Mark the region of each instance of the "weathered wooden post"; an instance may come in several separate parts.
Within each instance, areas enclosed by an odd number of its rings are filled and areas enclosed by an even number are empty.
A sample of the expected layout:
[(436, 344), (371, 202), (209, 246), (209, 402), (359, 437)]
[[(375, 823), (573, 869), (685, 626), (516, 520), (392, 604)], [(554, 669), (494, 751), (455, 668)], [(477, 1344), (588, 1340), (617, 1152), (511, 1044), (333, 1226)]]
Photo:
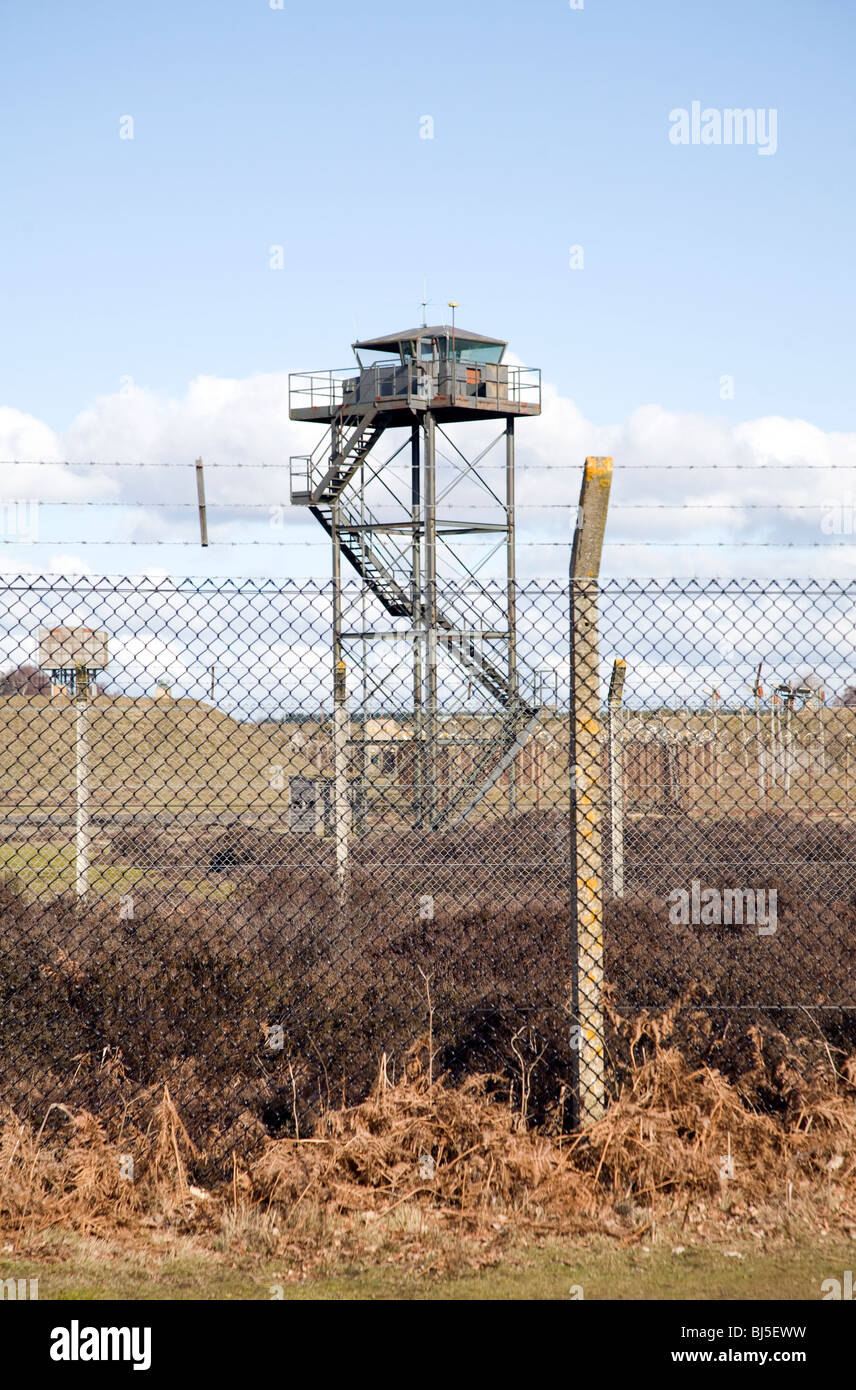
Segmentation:
[(627, 663), (619, 657), (613, 664), (608, 696), (609, 798), (610, 842), (610, 866), (613, 897), (619, 898), (624, 896), (624, 793), (623, 762), (621, 742), (621, 706)]
[(585, 463), (570, 568), (571, 721), (570, 726), (572, 782), (571, 791), (572, 953), (571, 1010), (577, 1027), (576, 1086), (580, 1118), (588, 1122), (603, 1114), (605, 1100), (602, 992), (603, 980), (603, 817), (605, 778), (599, 692), (598, 581), (613, 469), (611, 457), (588, 457)]
[(197, 458), (195, 462), (198, 508), (200, 528), (200, 539), (202, 548), (208, 546), (207, 514), (204, 479), (203, 464), (202, 458)]

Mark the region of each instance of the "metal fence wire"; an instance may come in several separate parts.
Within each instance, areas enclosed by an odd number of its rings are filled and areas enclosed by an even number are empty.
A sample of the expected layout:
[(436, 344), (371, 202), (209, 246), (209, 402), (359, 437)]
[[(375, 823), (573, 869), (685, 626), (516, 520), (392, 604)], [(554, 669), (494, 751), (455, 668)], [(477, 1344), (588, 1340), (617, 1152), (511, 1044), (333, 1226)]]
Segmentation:
[[(340, 587), (343, 668), (334, 669), (331, 642), (334, 590), (325, 583), (25, 577), (0, 586), (4, 674), (0, 678), (0, 903), (1, 1101), (39, 1115), (53, 1102), (101, 1108), (130, 1086), (140, 1093), (167, 1083), (191, 1135), (232, 1145), (265, 1132), (304, 1136), (325, 1107), (362, 1099), (378, 1077), (485, 1075), (522, 1122), (562, 1131), (599, 1112), (617, 1088), (615, 1017), (704, 1018), (705, 1057), (735, 1071), (752, 1069), (751, 1029), (763, 1023), (785, 1040), (811, 1036), (832, 1060), (856, 1047), (856, 827), (856, 584), (711, 581), (519, 582), (514, 687), (494, 676), (508, 659), (504, 587), (445, 586), (438, 602), (447, 624), (432, 632), (386, 614), (362, 586)], [(424, 698), (427, 644), (436, 652), (436, 702)]]

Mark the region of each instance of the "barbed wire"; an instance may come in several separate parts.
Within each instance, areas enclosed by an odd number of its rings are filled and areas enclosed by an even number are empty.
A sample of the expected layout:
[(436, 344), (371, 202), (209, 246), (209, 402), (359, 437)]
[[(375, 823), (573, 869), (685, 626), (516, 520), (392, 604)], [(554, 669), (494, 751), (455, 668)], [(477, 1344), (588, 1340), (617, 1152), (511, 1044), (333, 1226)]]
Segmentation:
[[(667, 539), (653, 540), (604, 540), (605, 548), (760, 548), (786, 549), (841, 548), (856, 548), (856, 535), (849, 540), (808, 541), (746, 540), (726, 541), (718, 540), (672, 541)], [(201, 548), (199, 539), (104, 539), (34, 538), (0, 537), (0, 545), (31, 546), (35, 545), (68, 546), (140, 546), (189, 546)], [(281, 541), (267, 540), (219, 540), (210, 536), (208, 548), (227, 546), (234, 547), (278, 547), (315, 546), (329, 549), (330, 537), (313, 540), (290, 539)], [(533, 547), (570, 549), (572, 537), (562, 541), (538, 540), (517, 540), (516, 547)]]
[[(607, 539), (606, 546), (613, 548), (677, 548), (818, 549), (856, 546), (856, 537), (851, 539), (795, 540), (773, 540), (751, 539), (733, 540)], [(614, 503), (609, 513), (649, 511), (678, 512), (815, 512), (829, 509), (830, 502), (719, 502), (707, 501)], [(104, 546), (151, 547), (179, 546), (200, 547), (198, 538), (30, 538), (0, 535), (0, 545)], [(25, 499), (42, 507), (109, 507), (126, 509), (198, 510), (198, 500), (89, 498), (43, 499)], [(626, 471), (728, 471), (757, 472), (800, 469), (807, 474), (816, 471), (802, 463), (768, 463), (756, 464), (729, 463), (621, 465), (616, 476)], [(39, 460), (0, 461), (6, 467), (176, 468), (191, 472), (194, 463), (170, 461)], [(219, 539), (211, 537), (212, 547), (328, 547), (329, 539)], [(286, 506), (285, 501), (207, 501), (207, 510), (236, 511), (272, 511)], [(285, 469), (286, 464), (261, 461), (208, 462), (205, 469)], [(516, 510), (557, 510), (573, 514), (577, 504), (570, 502), (517, 502)], [(571, 537), (562, 541), (518, 539), (517, 546), (533, 548), (568, 548)], [(463, 512), (503, 510), (500, 503), (456, 503), (451, 510)], [(579, 471), (579, 464), (535, 464), (521, 471)], [(822, 466), (835, 471), (856, 471), (856, 463), (838, 463)], [(0, 499), (0, 509), (21, 499)], [(409, 467), (388, 468), (409, 475)]]
[[(826, 510), (835, 499), (826, 502), (806, 503), (768, 503), (736, 502), (726, 503), (696, 502), (662, 503), (640, 502), (611, 504), (610, 515), (618, 511), (654, 510), (681, 511), (765, 510), (810, 511)], [(66, 507), (99, 506), (133, 508), (189, 509), (198, 510), (198, 501), (178, 500), (172, 501), (141, 499), (21, 499), (0, 497), (0, 508), (25, 500), (43, 507)], [(206, 507), (227, 510), (269, 510), (287, 504), (275, 500), (252, 502), (211, 500), (206, 497)], [(537, 503), (515, 502), (515, 509), (576, 511), (578, 503), (569, 501)], [(454, 511), (483, 510), (487, 511), (504, 510), (502, 503), (454, 503)], [(392, 505), (385, 502), (374, 502), (374, 507), (381, 508)], [(403, 500), (401, 505), (409, 511), (409, 505)]]
[[(807, 473), (835, 471), (856, 471), (856, 463), (837, 462), (813, 465), (804, 462), (768, 462), (751, 464), (737, 463), (665, 463), (621, 464), (615, 468), (616, 474), (631, 471), (736, 471), (753, 472), (797, 470)], [(193, 469), (195, 461), (77, 460), (0, 460), (0, 467), (31, 467), (160, 468)], [(204, 469), (269, 469), (284, 470), (287, 466), (286, 462), (246, 461), (216, 461), (204, 461)], [(517, 472), (550, 471), (580, 471), (581, 463), (529, 463), (518, 461)], [(479, 471), (494, 469), (505, 472), (505, 463), (479, 463)], [(389, 469), (409, 476), (410, 470), (405, 464)]]

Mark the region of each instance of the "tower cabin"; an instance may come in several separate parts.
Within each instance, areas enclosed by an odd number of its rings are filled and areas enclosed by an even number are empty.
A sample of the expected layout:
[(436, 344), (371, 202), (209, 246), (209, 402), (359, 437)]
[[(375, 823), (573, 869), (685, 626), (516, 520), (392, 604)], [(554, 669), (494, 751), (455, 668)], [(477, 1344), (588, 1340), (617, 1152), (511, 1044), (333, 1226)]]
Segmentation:
[[(378, 438), (386, 429), (409, 426), (429, 415), (439, 424), (486, 418), (510, 418), (540, 414), (540, 369), (505, 363), (506, 341), (447, 325), (419, 327), (352, 343), (358, 367), (291, 374), (289, 384), (290, 419), (330, 425), (331, 433), (311, 456), (292, 459), (291, 499), (294, 504), (311, 506), (334, 500), (365, 459)], [(324, 467), (325, 459), (336, 466)]]
[(501, 417), (512, 415), (537, 415), (540, 411), (540, 371), (503, 362), (507, 342), (465, 330), (444, 325), (424, 326), (351, 344), (360, 369), (292, 374), (290, 385), (290, 418), (332, 423), (341, 408), (356, 414), (375, 411), (383, 428), (407, 423), (409, 411), (430, 409), (439, 421), (470, 420), (474, 414)]

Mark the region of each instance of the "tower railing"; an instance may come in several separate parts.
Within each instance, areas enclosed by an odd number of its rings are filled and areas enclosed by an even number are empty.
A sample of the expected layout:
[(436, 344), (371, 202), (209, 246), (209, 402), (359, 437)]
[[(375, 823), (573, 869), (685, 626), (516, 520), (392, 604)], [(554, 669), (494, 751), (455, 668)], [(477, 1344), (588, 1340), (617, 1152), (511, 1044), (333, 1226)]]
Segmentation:
[(350, 368), (291, 373), (289, 377), (289, 409), (291, 413), (313, 411), (322, 416), (333, 413), (342, 406), (364, 408), (395, 403), (425, 405), (439, 397), (446, 401), (468, 405), (482, 401), (501, 410), (504, 403), (513, 409), (527, 408), (540, 409), (541, 397), (540, 369), (514, 364), (500, 364), (475, 360), (439, 361), (419, 361), (374, 363), (361, 370)]
[(311, 409), (324, 413), (336, 409), (343, 401), (344, 382), (358, 375), (353, 367), (325, 371), (295, 372), (289, 374), (289, 411)]

